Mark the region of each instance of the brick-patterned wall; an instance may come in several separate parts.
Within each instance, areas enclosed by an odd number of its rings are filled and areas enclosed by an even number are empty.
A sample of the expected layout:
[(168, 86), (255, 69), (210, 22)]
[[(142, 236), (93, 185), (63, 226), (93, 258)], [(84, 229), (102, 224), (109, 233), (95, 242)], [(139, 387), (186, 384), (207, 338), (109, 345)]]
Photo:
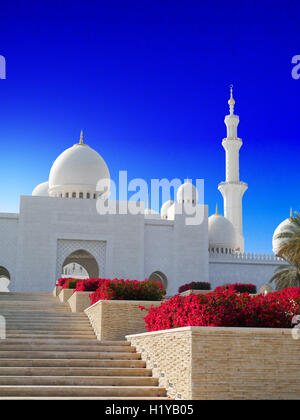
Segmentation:
[(166, 388), (168, 396), (172, 398), (185, 399), (192, 399), (192, 379), (191, 372), (192, 362), (191, 358), (192, 348), (192, 336), (191, 332), (185, 328), (179, 328), (172, 330), (168, 330), (164, 333), (160, 332), (154, 332), (137, 335), (131, 335), (126, 337), (142, 356), (142, 359), (147, 361), (147, 368), (152, 369), (154, 377), (159, 378), (159, 386)]
[(159, 306), (161, 302), (159, 301), (137, 301), (103, 300), (95, 303), (84, 311), (87, 315), (98, 339), (99, 340), (124, 340), (126, 335), (136, 333), (141, 333), (146, 331), (144, 318), (148, 312), (140, 310), (139, 306), (143, 306), (147, 309), (149, 309), (151, 305)]
[(154, 368), (154, 376), (159, 377), (159, 384), (166, 387), (169, 396), (174, 398), (193, 399), (300, 399), (300, 340), (293, 339), (290, 329), (231, 328), (194, 327), (189, 327), (130, 336), (126, 337), (142, 354), (142, 358), (147, 361), (147, 367)]

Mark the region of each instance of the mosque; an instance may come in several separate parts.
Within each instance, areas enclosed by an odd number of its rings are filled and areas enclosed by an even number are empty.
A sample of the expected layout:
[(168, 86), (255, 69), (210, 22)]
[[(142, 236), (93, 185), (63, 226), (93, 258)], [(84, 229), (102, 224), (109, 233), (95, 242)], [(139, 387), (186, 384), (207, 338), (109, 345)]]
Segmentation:
[[(97, 188), (99, 180), (110, 178), (109, 170), (103, 158), (83, 141), (82, 134), (79, 142), (66, 150), (56, 159), (50, 171), (49, 180), (38, 185), (33, 191), (31, 196), (20, 196), (19, 213), (0, 213), (0, 283), (10, 291), (47, 293), (51, 291), (57, 279), (62, 276), (121, 278), (142, 280), (146, 278), (158, 280), (167, 288), (167, 295), (176, 294), (180, 285), (194, 281), (209, 281), (213, 287), (226, 283), (236, 282), (253, 283), (259, 287), (268, 282), (275, 270), (283, 261), (275, 256), (279, 246), (276, 237), (288, 222), (283, 222), (277, 229), (273, 238), (273, 255), (245, 254), (242, 215), (242, 198), (248, 187), (246, 183), (239, 180), (239, 151), (243, 143), (237, 133), (239, 118), (234, 112), (235, 103), (232, 93), (228, 102), (230, 113), (224, 118), (228, 136), (221, 141), (226, 154), (226, 179), (217, 186), (224, 199), (224, 216), (217, 212), (209, 217), (207, 205), (198, 203), (198, 191), (188, 180), (178, 188), (175, 202), (170, 200), (162, 205), (160, 214), (148, 208), (137, 214), (98, 214), (96, 202), (107, 199), (107, 194)], [(201, 224), (192, 225), (185, 224), (184, 204), (195, 206), (202, 214)], [(108, 199), (118, 211), (122, 202)]]

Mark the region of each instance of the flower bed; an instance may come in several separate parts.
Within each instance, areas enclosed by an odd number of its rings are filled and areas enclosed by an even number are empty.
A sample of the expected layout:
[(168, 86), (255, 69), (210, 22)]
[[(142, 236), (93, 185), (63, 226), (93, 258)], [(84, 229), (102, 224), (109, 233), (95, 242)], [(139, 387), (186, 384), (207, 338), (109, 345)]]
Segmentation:
[(152, 301), (156, 301), (160, 300), (164, 297), (166, 292), (164, 288), (160, 282), (154, 281), (150, 281), (146, 279), (144, 281), (130, 280), (122, 280), (115, 279), (113, 280), (104, 280), (100, 282), (97, 290), (90, 295), (91, 305), (95, 303), (100, 300), (131, 300)]
[(57, 285), (63, 289), (75, 289), (76, 287), (77, 282), (81, 281), (80, 279), (72, 278), (59, 278), (57, 284)]
[(205, 294), (198, 294), (187, 296), (183, 296), (177, 295), (161, 303), (160, 307), (151, 307), (147, 315), (145, 316), (146, 328), (149, 332), (180, 327), (195, 326), (242, 327), (292, 328), (292, 317), (296, 314), (300, 314), (300, 288), (294, 288), (295, 290), (271, 293), (267, 295), (261, 295), (251, 296), (247, 293), (238, 293), (231, 288), (226, 290), (216, 291)]
[(211, 284), (207, 282), (190, 282), (192, 283), (185, 284), (179, 287), (178, 292), (178, 293), (182, 293), (189, 290), (210, 290), (211, 288)]
[(102, 282), (108, 279), (102, 279), (98, 278), (94, 279), (93, 278), (89, 279), (79, 280), (76, 284), (76, 286), (75, 291), (82, 292), (93, 292), (97, 290)]
[(255, 294), (257, 293), (257, 289), (255, 285), (253, 284), (234, 283), (232, 284), (227, 284), (220, 286), (217, 287), (213, 290), (217, 292), (229, 289), (235, 290), (237, 292), (243, 293), (247, 292), (248, 293)]

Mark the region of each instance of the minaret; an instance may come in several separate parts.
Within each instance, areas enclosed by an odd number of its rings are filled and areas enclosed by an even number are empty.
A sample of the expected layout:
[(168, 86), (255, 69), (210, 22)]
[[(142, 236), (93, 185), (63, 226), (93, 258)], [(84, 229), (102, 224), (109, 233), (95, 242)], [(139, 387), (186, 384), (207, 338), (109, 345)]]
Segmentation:
[(230, 111), (230, 114), (226, 116), (224, 121), (227, 128), (227, 137), (223, 139), (222, 144), (226, 152), (226, 181), (219, 184), (218, 188), (222, 195), (224, 200), (224, 216), (232, 223), (235, 228), (236, 234), (236, 250), (240, 252), (244, 252), (244, 242), (242, 220), (242, 199), (243, 195), (248, 188), (247, 184), (239, 180), (239, 151), (242, 145), (242, 140), (237, 137), (237, 129), (239, 122), (239, 117), (234, 114), (234, 109), (235, 101), (232, 95), (232, 84), (230, 90), (230, 98), (228, 102)]

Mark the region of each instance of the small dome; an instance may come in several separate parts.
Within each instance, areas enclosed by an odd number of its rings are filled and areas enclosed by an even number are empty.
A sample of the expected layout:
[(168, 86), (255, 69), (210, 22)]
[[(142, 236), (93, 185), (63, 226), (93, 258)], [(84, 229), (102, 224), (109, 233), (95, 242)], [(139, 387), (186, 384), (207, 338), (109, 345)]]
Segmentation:
[(227, 248), (233, 250), (236, 248), (236, 238), (234, 226), (232, 224), (228, 219), (223, 216), (219, 214), (214, 214), (208, 218), (208, 228), (209, 244), (209, 248)]
[(273, 251), (275, 255), (277, 255), (281, 246), (286, 242), (286, 238), (278, 238), (279, 235), (287, 231), (291, 231), (292, 225), (291, 219), (289, 217), (282, 222), (281, 222), (275, 230), (273, 235), (272, 242)]
[(196, 187), (191, 183), (187, 181), (178, 188), (177, 193), (177, 202), (180, 203), (189, 203), (196, 204), (198, 201), (198, 191)]
[(48, 192), (49, 188), (49, 184), (48, 181), (46, 182), (44, 182), (36, 186), (32, 192), (32, 196), (49, 196)]
[(268, 284), (264, 284), (259, 290), (259, 294), (268, 294), (273, 292), (274, 291), (272, 287)]
[(168, 217), (168, 212), (169, 208), (175, 203), (171, 200), (166, 201), (162, 206), (161, 209), (161, 218), (163, 219), (167, 219)]
[(102, 179), (109, 179), (110, 176), (108, 168), (104, 160), (97, 152), (87, 145), (83, 143), (81, 135), (80, 143), (74, 145), (63, 152), (55, 161), (51, 169), (49, 179), (49, 194), (56, 197), (59, 193), (85, 192), (95, 194), (98, 181)]

